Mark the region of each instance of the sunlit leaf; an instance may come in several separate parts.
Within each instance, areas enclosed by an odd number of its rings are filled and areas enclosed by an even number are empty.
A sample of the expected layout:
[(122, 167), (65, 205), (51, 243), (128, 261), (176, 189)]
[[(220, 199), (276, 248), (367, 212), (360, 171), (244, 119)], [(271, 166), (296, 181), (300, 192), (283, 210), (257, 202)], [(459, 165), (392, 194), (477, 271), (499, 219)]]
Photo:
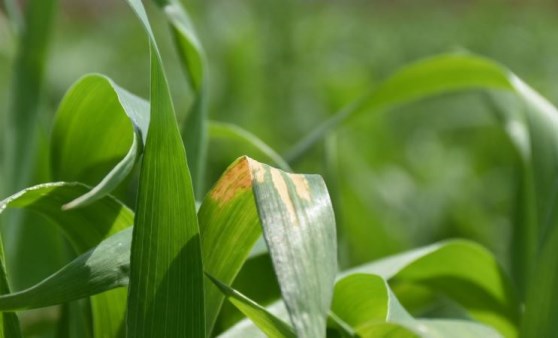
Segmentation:
[(130, 261), (130, 280), (127, 313), (127, 336), (136, 338), (161, 336), (190, 337), (205, 337), (204, 285), (201, 246), (194, 194), (185, 151), (178, 128), (166, 77), (163, 70), (161, 58), (142, 3), (138, 0), (127, 0), (144, 27), (149, 40), (151, 58), (150, 107), (150, 123), (142, 161)]
[(485, 249), (475, 243), (459, 240), (454, 240), (440, 243), (390, 257), (352, 269), (342, 274), (346, 276), (355, 273), (365, 273), (376, 274), (390, 281), (392, 285), (403, 282), (415, 283), (442, 293), (460, 303), (464, 308), (468, 310), (472, 317), (495, 327), (503, 334), (508, 337), (513, 337), (517, 335), (520, 312), (520, 306), (510, 281), (493, 256)]
[(51, 143), (51, 161), (54, 180), (77, 181), (95, 186), (92, 190), (65, 205), (66, 210), (89, 204), (111, 192), (126, 178), (133, 168), (144, 144), (149, 123), (149, 104), (118, 86), (107, 77), (93, 74), (82, 77), (66, 94), (60, 105), (56, 116)]
[[(62, 207), (64, 203), (88, 192), (88, 188), (80, 184), (70, 183), (50, 183), (36, 186), (22, 191), (0, 202), (0, 213), (7, 208), (20, 208), (33, 211), (40, 214), (62, 229), (78, 254), (82, 254), (94, 247), (104, 239), (132, 225), (133, 221), (133, 213), (126, 207), (111, 197), (105, 197), (89, 206), (73, 210), (63, 211)], [(33, 287), (20, 293), (20, 296), (8, 297), (6, 302), (0, 301), (0, 308), (18, 309), (39, 307), (57, 304), (94, 294), (92, 293), (71, 297), (71, 287), (80, 288), (88, 278), (93, 276), (96, 270), (88, 268), (92, 263), (89, 259), (89, 254), (78, 258), (85, 269), (76, 274), (82, 278), (74, 281), (66, 279), (69, 284), (58, 284), (58, 278), (51, 278), (51, 282), (45, 282), (39, 287)], [(124, 309), (119, 305), (126, 301), (126, 290), (114, 290), (109, 293), (101, 294), (92, 298), (93, 325), (95, 337), (112, 337), (121, 330), (124, 318)], [(104, 258), (112, 263), (118, 262), (118, 257)], [(108, 314), (112, 315), (109, 321), (103, 317)], [(48, 300), (63, 300), (53, 302)], [(39, 290), (48, 290), (43, 293)], [(109, 277), (112, 272), (108, 271)]]

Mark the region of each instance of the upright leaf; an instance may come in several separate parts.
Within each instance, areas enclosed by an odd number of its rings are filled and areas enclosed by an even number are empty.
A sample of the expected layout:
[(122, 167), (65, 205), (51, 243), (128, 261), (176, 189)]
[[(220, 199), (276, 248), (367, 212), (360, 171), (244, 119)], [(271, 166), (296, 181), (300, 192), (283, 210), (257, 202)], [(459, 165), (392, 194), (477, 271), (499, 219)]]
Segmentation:
[(160, 55), (144, 9), (140, 0), (127, 0), (144, 27), (149, 39), (151, 58), (151, 73), (150, 94), (151, 110), (150, 123), (143, 156), (134, 230), (131, 250), (130, 275), (127, 321), (127, 336), (132, 337), (205, 337), (205, 322), (203, 273), (199, 232), (193, 189), (183, 144), (179, 133), (166, 77), (163, 69)]
[(197, 198), (202, 198), (204, 191), (203, 182), (206, 163), (207, 143), (207, 77), (206, 73), (207, 63), (203, 49), (188, 15), (179, 0), (154, 0), (164, 11), (170, 24), (179, 58), (194, 93), (194, 101), (182, 129), (182, 133), (185, 145), (188, 150), (188, 160), (191, 171)]

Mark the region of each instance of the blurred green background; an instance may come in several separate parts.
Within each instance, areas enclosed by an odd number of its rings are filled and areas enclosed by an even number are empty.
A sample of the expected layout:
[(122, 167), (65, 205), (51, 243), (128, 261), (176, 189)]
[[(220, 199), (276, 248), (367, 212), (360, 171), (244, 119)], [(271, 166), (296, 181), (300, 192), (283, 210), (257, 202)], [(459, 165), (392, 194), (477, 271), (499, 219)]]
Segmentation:
[[(552, 102), (558, 104), (558, 4), (548, 1), (394, 1), (197, 0), (185, 1), (207, 53), (210, 67), (210, 115), (212, 119), (234, 123), (254, 133), (282, 154), (331, 115), (370, 90), (403, 65), (435, 54), (465, 50), (489, 57), (507, 66)], [(517, 188), (517, 157), (481, 92), (445, 96), (379, 114), (370, 114), (341, 128), (292, 166), (295, 171), (319, 173), (324, 176), (331, 192), (338, 220), (342, 268), (450, 237), (471, 238), (490, 248), (508, 267), (510, 226), (513, 221)], [(86, 73), (97, 72), (108, 75), (120, 85), (141, 96), (148, 97), (148, 49), (144, 34), (124, 1), (62, 0), (50, 47), (40, 122), (46, 138), (59, 100), (72, 83)], [(150, 3), (146, 3), (161, 43), (179, 119), (183, 119), (193, 99), (177, 60), (161, 13)], [(4, 117), (9, 101), (15, 43), (4, 13), (0, 13), (0, 114)], [(245, 153), (258, 159), (259, 154), (252, 149), (225, 141), (213, 140), (210, 147), (209, 186), (235, 157)]]

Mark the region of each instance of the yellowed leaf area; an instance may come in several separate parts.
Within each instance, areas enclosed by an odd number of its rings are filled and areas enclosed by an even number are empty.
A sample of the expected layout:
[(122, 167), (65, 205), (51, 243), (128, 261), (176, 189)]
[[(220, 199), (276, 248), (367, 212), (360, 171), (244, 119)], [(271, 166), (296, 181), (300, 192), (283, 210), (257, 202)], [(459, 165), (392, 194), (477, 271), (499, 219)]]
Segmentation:
[[(265, 180), (266, 168), (260, 163), (246, 156), (243, 156), (235, 161), (223, 174), (210, 193), (211, 198), (220, 205), (228, 202), (240, 193), (252, 188), (252, 180), (262, 184)], [(296, 223), (296, 215), (293, 202), (289, 195), (287, 184), (280, 170), (270, 167), (269, 170), (273, 185), (285, 205), (293, 223)], [(304, 175), (294, 174), (289, 174), (289, 177), (294, 185), (298, 197), (307, 201), (311, 200), (309, 185), (307, 180)]]

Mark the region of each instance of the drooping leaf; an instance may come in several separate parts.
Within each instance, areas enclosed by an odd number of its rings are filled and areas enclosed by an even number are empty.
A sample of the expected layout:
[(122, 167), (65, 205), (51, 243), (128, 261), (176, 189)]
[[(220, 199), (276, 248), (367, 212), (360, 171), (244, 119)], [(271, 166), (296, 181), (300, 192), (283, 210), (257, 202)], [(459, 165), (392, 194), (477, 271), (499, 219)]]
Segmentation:
[(209, 135), (212, 139), (223, 138), (233, 141), (243, 142), (256, 148), (270, 160), (280, 169), (289, 172), (293, 171), (283, 158), (269, 146), (256, 136), (248, 131), (243, 129), (238, 126), (233, 124), (214, 121), (210, 121), (209, 126)]
[[(133, 221), (133, 213), (126, 207), (111, 197), (105, 197), (89, 206), (73, 210), (63, 211), (62, 207), (66, 202), (86, 193), (90, 190), (84, 185), (73, 183), (49, 183), (26, 189), (0, 202), (0, 213), (9, 208), (20, 208), (33, 211), (40, 214), (62, 229), (78, 254), (82, 254), (94, 247), (104, 239), (132, 225)], [(4, 303), (0, 301), (0, 308), (21, 309), (57, 304), (82, 297), (68, 297), (72, 293), (67, 291), (73, 287), (80, 288), (85, 279), (93, 275), (96, 270), (90, 268), (91, 262), (87, 255), (80, 258), (85, 269), (77, 273), (82, 279), (73, 284), (71, 279), (67, 280), (69, 284), (58, 284), (56, 278), (38, 288), (39, 292), (33, 291), (36, 287), (23, 291), (20, 296)], [(101, 294), (91, 298), (94, 332), (95, 337), (115, 337), (122, 327), (124, 318), (124, 309), (118, 307), (126, 300), (126, 290), (114, 290), (109, 293)], [(118, 257), (106, 257), (113, 263), (118, 261)], [(58, 299), (58, 302), (50, 303), (44, 299)], [(57, 297), (64, 297), (61, 302)], [(110, 313), (110, 319), (105, 318)], [(48, 290), (41, 293), (41, 289)]]
[(107, 195), (119, 185), (130, 173), (140, 154), (147, 135), (149, 120), (149, 103), (119, 87), (110, 79), (101, 75), (93, 74), (82, 77), (70, 88), (61, 103), (56, 116), (51, 141), (51, 161), (54, 180), (79, 181), (96, 187), (65, 205), (66, 209), (87, 205)]
[(558, 222), (558, 213), (553, 212), (558, 201), (554, 196), (558, 158), (558, 112), (556, 108), (503, 66), (484, 58), (466, 54), (455, 54), (438, 56), (415, 63), (400, 70), (370, 93), (345, 108), (292, 148), (286, 157), (290, 161), (295, 160), (330, 131), (347, 121), (371, 112), (383, 111), (429, 97), (445, 93), (476, 89), (507, 92), (516, 95), (521, 109), (517, 112), (506, 110), (498, 117), (522, 159), (522, 179), (518, 221), (514, 223), (513, 262), (513, 274), (521, 295), (525, 293), (528, 276), (534, 267), (539, 247)]
[[(278, 264), (283, 269), (308, 269), (301, 275), (314, 274), (303, 281), (297, 280), (287, 280), (284, 276), (279, 278), (280, 283), (291, 283), (283, 288), (290, 292), (288, 301), (303, 303), (308, 300), (316, 307), (310, 309), (314, 317), (309, 322), (319, 322), (321, 326), (315, 330), (325, 330), (325, 320), (329, 306), (336, 267), (335, 261), (333, 215), (325, 186), (319, 176), (287, 174), (244, 157), (233, 163), (206, 197), (199, 211), (204, 262), (206, 271), (214, 276), (218, 276), (223, 283), (231, 284), (250, 252), (262, 230), (269, 232), (269, 227), (277, 227), (280, 221), (285, 226), (299, 226), (298, 243), (291, 244), (293, 259), (287, 256)], [(104, 285), (106, 290), (116, 286), (109, 274), (113, 271), (127, 271), (129, 255), (127, 245), (121, 245), (113, 250), (97, 250), (94, 254), (110, 256), (106, 265), (84, 263), (101, 261), (80, 257), (63, 273), (84, 276), (87, 271), (100, 269), (105, 271), (96, 272), (96, 276), (106, 276), (87, 282), (82, 280), (80, 291), (82, 295), (100, 291), (99, 285)], [(224, 297), (219, 289), (213, 285), (207, 285), (205, 294), (207, 322), (212, 325), (218, 313)], [(283, 198), (290, 198), (292, 208), (286, 207), (288, 212), (275, 205), (284, 202), (268, 198), (256, 189), (261, 189), (269, 193), (281, 187), (285, 188)], [(301, 261), (295, 258), (305, 254), (312, 255), (319, 261), (318, 265), (308, 267)], [(302, 245), (313, 239), (325, 238), (317, 244), (318, 249)], [(270, 208), (265, 219), (260, 219), (257, 212), (261, 208)], [(26, 299), (22, 293), (18, 299), (17, 307), (30, 307), (25, 303)], [(130, 229), (122, 233), (122, 241), (130, 241)], [(299, 315), (300, 308), (298, 304), (294, 304), (295, 311), (291, 313), (294, 318)], [(309, 223), (314, 225), (313, 231), (302, 232)], [(303, 296), (294, 295), (291, 289), (304, 291)], [(278, 244), (278, 237), (267, 243), (271, 247)], [(0, 309), (5, 309), (3, 301), (0, 296)], [(108, 239), (100, 245), (109, 245), (112, 239)], [(58, 299), (59, 302), (72, 300), (67, 297)], [(328, 253), (319, 251), (333, 247)], [(43, 288), (40, 293), (49, 293), (48, 289)], [(328, 232), (331, 239), (320, 232)], [(306, 224), (295, 218), (304, 218)], [(282, 174), (282, 181), (276, 176)], [(304, 301), (297, 297), (305, 297)]]
[(144, 28), (149, 40), (151, 58), (150, 107), (150, 123), (143, 155), (131, 251), (129, 292), (127, 314), (127, 336), (136, 338), (161, 336), (176, 337), (205, 337), (204, 287), (201, 246), (194, 194), (185, 151), (180, 135), (168, 86), (157, 44), (142, 4), (140, 0), (127, 0)]
[(517, 333), (520, 314), (520, 306), (510, 281), (495, 259), (488, 251), (477, 244), (467, 241), (455, 240), (435, 244), (391, 257), (352, 269), (342, 274), (346, 276), (355, 273), (365, 273), (376, 274), (390, 281), (392, 285), (405, 282), (418, 284), (444, 294), (462, 305), (476, 319), (497, 328), (505, 337), (515, 337)]
[[(327, 314), (330, 306), (333, 282), (337, 273), (337, 252), (335, 228), (335, 219), (327, 190), (321, 177), (313, 175), (290, 175), (265, 165), (257, 165), (251, 170), (255, 179), (253, 190), (257, 200), (267, 202), (258, 204), (258, 213), (262, 223), (264, 235), (279, 283), (281, 292), (297, 335), (301, 337), (320, 337), (325, 334)], [(263, 184), (270, 180), (273, 184)]]
[(229, 287), (225, 284), (214, 278), (208, 274), (209, 279), (219, 288), (222, 293), (226, 295), (227, 299), (233, 304), (249, 318), (269, 337), (277, 337), (292, 338), (296, 337), (292, 327), (266, 310), (266, 309), (235, 290)]
[[(205, 268), (207, 272), (229, 286), (249, 254), (261, 231), (260, 224), (267, 242), (285, 301), (288, 305), (293, 321), (298, 321), (298, 326), (307, 325), (320, 332), (325, 329), (325, 320), (331, 297), (331, 288), (336, 271), (335, 236), (334, 218), (326, 188), (319, 176), (288, 174), (245, 157), (233, 162), (205, 199), (199, 212)], [(208, 327), (212, 327), (223, 299), (221, 293), (216, 287), (207, 285), (206, 292)], [(308, 262), (295, 258), (310, 254), (316, 261)], [(290, 245), (279, 249), (288, 240), (285, 236), (292, 236)], [(301, 311), (310, 315), (301, 320)], [(296, 278), (292, 278), (292, 274), (300, 273)], [(295, 326), (299, 331), (305, 329)], [(296, 331), (300, 335), (306, 334)]]

